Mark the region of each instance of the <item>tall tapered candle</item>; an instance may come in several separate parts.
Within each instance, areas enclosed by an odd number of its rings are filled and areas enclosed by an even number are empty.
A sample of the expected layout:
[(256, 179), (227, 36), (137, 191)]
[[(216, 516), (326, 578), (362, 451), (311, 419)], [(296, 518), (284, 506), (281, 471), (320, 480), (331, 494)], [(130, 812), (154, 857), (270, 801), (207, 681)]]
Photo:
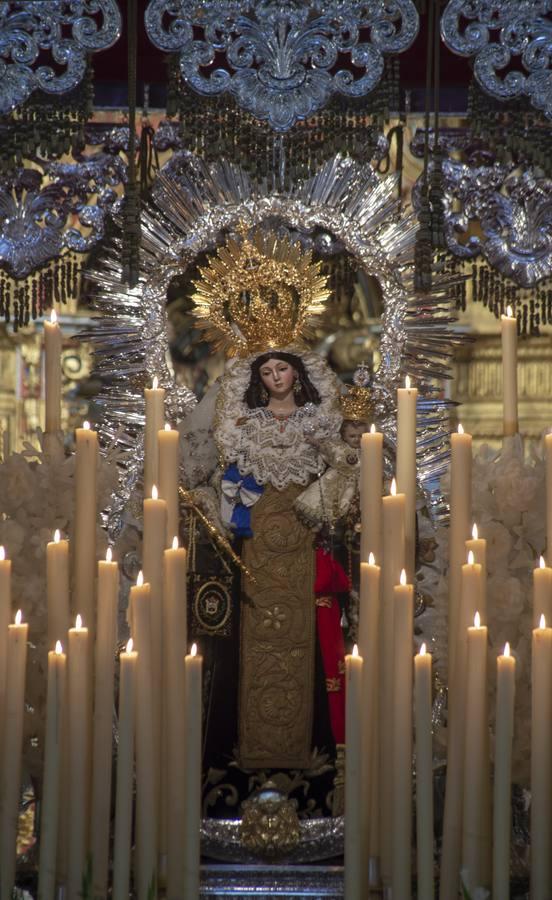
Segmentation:
[(465, 542), (470, 536), (472, 471), (472, 436), (464, 432), (463, 426), (459, 423), (458, 432), (451, 435), (450, 502), (449, 549), (449, 666), (449, 672), (454, 670), (454, 662), (458, 629), (458, 619), (461, 596), (461, 567), (466, 557)]
[(382, 642), (380, 658), (380, 722), (379, 726), (380, 740), (381, 797), (387, 798), (380, 805), (380, 829), (381, 873), (385, 885), (389, 886), (391, 879), (392, 857), (392, 796), (394, 776), (393, 769), (393, 718), (394, 642), (394, 587), (399, 582), (400, 574), (405, 565), (405, 550), (404, 535), (405, 495), (396, 493), (396, 482), (393, 478), (390, 495), (383, 498), (383, 551), (381, 629)]
[(375, 562), (374, 555), (370, 552), (368, 563), (361, 561), (358, 637), (359, 654), (364, 658), (362, 692), (363, 702), (360, 707), (362, 742), (362, 776), (360, 788), (362, 793), (361, 806), (362, 821), (361, 840), (362, 853), (364, 858), (368, 855), (376, 858), (379, 854), (379, 830), (376, 815), (378, 808), (377, 798), (372, 795), (377, 791), (377, 780), (374, 776), (379, 758), (378, 729), (378, 680), (380, 607), (381, 569)]
[(546, 542), (547, 556), (552, 557), (552, 433), (545, 434), (544, 444), (545, 466), (546, 496)]
[(91, 671), (90, 657), (91, 649), (88, 629), (84, 627), (80, 614), (76, 616), (75, 627), (68, 630), (69, 657), (68, 662), (69, 763), (69, 820), (68, 899), (75, 900), (80, 897), (88, 847), (90, 772), (91, 724), (89, 713), (89, 700), (91, 693), (90, 679)]
[(70, 624), (69, 550), (69, 541), (61, 539), (60, 531), (56, 528), (53, 541), (48, 542), (46, 549), (47, 606), (47, 622), (48, 644), (51, 649), (55, 648), (56, 641), (65, 636)]
[(178, 540), (175, 535), (172, 548), (164, 551), (164, 593), (163, 602), (166, 669), (165, 676), (167, 752), (167, 779), (171, 789), (167, 793), (167, 900), (177, 900), (184, 895), (184, 870), (182, 865), (181, 838), (185, 825), (185, 758), (186, 736), (185, 705), (185, 679), (184, 660), (187, 644), (186, 603), (186, 588), (187, 554), (185, 549), (178, 546)]
[(405, 387), (397, 389), (397, 490), (405, 495), (405, 566), (409, 583), (413, 583), (415, 574), (416, 516), (416, 410), (418, 392), (416, 388), (412, 388), (409, 376), (405, 376)]
[(515, 673), (516, 669), (515, 658), (510, 655), (509, 643), (506, 643), (503, 655), (497, 657), (497, 675), (494, 782), (493, 794), (494, 798), (493, 809), (493, 868), (492, 891), (493, 897), (508, 897), (510, 890), (511, 777), (512, 746), (514, 727)]
[(503, 436), (510, 436), (518, 433), (518, 406), (517, 383), (517, 320), (513, 315), (512, 307), (507, 306), (507, 315), (501, 315), (502, 368), (503, 378)]
[(345, 656), (346, 676), (346, 753), (345, 776), (345, 852), (344, 856), (345, 884), (344, 897), (348, 900), (361, 900), (363, 893), (361, 830), (361, 795), (358, 788), (361, 782), (362, 760), (361, 724), (359, 720), (359, 712), (362, 706), (362, 679), (363, 659), (358, 653), (358, 649), (355, 644), (352, 654)]
[(62, 336), (56, 313), (52, 308), (50, 322), (44, 320), (45, 370), (45, 431), (50, 434), (59, 432), (61, 428), (61, 362)]
[(158, 431), (163, 428), (164, 418), (164, 406), (165, 390), (158, 387), (158, 378), (154, 376), (152, 387), (144, 390), (145, 402), (144, 463), (144, 497), (150, 497), (153, 485), (159, 483)]
[[(157, 775), (159, 768), (158, 755), (159, 741), (154, 739), (154, 728), (151, 631), (151, 597), (150, 584), (144, 583), (141, 571), (135, 586), (131, 588), (130, 596), (135, 645), (138, 652), (137, 671), (137, 694), (140, 700), (136, 705), (136, 792), (137, 796), (136, 855), (136, 870), (135, 881), (139, 900), (148, 900), (151, 884), (155, 884), (157, 865), (158, 790), (159, 782)], [(158, 694), (154, 700), (159, 705)]]
[(7, 653), (8, 627), (11, 615), (11, 560), (6, 559), (5, 548), (0, 545), (0, 772), (2, 763), (3, 732), (4, 714), (6, 706)]
[(392, 799), (393, 806), (392, 877), (392, 895), (395, 900), (410, 900), (411, 894), (412, 800), (412, 710), (413, 688), (413, 584), (407, 584), (407, 574), (403, 568), (400, 578), (400, 583), (394, 587), (394, 619), (395, 647), (394, 660), (395, 670), (393, 700), (393, 763), (394, 779)]
[(40, 900), (54, 900), (56, 885), (56, 865), (62, 760), (62, 748), (64, 719), (66, 715), (66, 678), (67, 658), (63, 651), (61, 643), (57, 640), (55, 650), (48, 653), (48, 676), (43, 788), (41, 802), (41, 817), (38, 892)]
[(132, 811), (134, 768), (134, 725), (136, 694), (136, 674), (138, 654), (133, 649), (133, 643), (131, 638), (127, 643), (126, 650), (120, 654), (119, 707), (118, 729), (119, 733), (117, 760), (115, 823), (113, 862), (113, 900), (128, 900), (129, 894), (132, 827)]
[(552, 692), (550, 688), (552, 681), (552, 628), (547, 626), (545, 616), (541, 615), (539, 627), (534, 629), (532, 635), (532, 707), (531, 742), (531, 900), (549, 900), (552, 881), (552, 858), (550, 852), (552, 842)]
[(170, 425), (166, 424), (164, 430), (158, 432), (159, 468), (159, 496), (167, 503), (167, 525), (165, 546), (169, 545), (174, 535), (178, 534), (179, 515), (178, 504), (179, 458), (179, 434), (177, 430), (172, 430)]
[(0, 897), (11, 898), (15, 880), (16, 860), (16, 847), (21, 781), (21, 767), (24, 711), (25, 677), (27, 651), (28, 625), (21, 622), (21, 611), (17, 611), (15, 623), (8, 626), (7, 666), (7, 687), (3, 743), (3, 753), (0, 792), (2, 803), (0, 810)]
[(198, 653), (195, 643), (185, 659), (186, 717), (187, 734), (185, 771), (186, 775), (185, 789), (186, 807), (184, 838), (183, 846), (185, 897), (198, 897), (200, 878), (200, 830), (198, 826), (201, 814), (202, 714), (202, 658)]
[(382, 527), (383, 447), (383, 434), (376, 432), (375, 425), (371, 424), (369, 433), (362, 434), (361, 441), (360, 482), (361, 534), (361, 561), (366, 562), (371, 551), (377, 559), (381, 559)]
[(96, 614), (95, 609), (96, 547), (98, 445), (98, 437), (96, 432), (91, 429), (88, 422), (84, 422), (83, 427), (76, 429), (75, 478), (75, 521), (73, 546), (74, 554), (74, 602), (86, 622), (92, 639), (95, 631)]
[(544, 614), (546, 622), (552, 622), (552, 568), (547, 566), (543, 556), (541, 555), (539, 561), (539, 566), (533, 569), (533, 627), (538, 627), (541, 615)]
[(421, 900), (433, 900), (434, 895), (433, 806), (433, 765), (432, 742), (432, 659), (423, 642), (419, 653), (414, 657), (415, 683), (415, 747), (416, 769), (416, 801), (417, 897)]
[(479, 886), (484, 886), (484, 875), (483, 858), (488, 837), (482, 830), (482, 800), (486, 793), (484, 781), (487, 769), (485, 755), (488, 749), (486, 734), (488, 726), (486, 697), (487, 689), (487, 627), (481, 625), (478, 612), (476, 612), (473, 627), (468, 628), (467, 643), (468, 647), (466, 676), (466, 711), (470, 711), (465, 717), (465, 738), (463, 808), (462, 827), (462, 865), (467, 871), (468, 886), (472, 889)]
[(112, 561), (112, 550), (108, 548), (105, 561), (98, 561), (98, 585), (97, 636), (95, 650), (95, 664), (92, 773), (91, 823), (90, 841), (94, 895), (107, 896), (109, 853), (109, 833), (111, 804), (112, 736), (113, 703), (119, 579), (118, 564)]

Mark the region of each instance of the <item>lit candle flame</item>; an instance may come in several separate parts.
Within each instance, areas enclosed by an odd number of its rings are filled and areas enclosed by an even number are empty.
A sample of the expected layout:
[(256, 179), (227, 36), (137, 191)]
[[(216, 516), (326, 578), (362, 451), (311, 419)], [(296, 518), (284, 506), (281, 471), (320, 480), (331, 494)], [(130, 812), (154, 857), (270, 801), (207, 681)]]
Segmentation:
[(106, 562), (111, 563), (112, 561), (112, 548), (110, 547), (108, 547), (106, 551)]
[(56, 529), (54, 533), (54, 541), (55, 543), (59, 543), (61, 539), (60, 529)]
[(475, 523), (473, 524), (472, 533), (472, 537), (474, 540), (478, 540), (478, 531), (477, 524)]
[(460, 434), (464, 434), (464, 429), (461, 423), (459, 423), (457, 429), (457, 433)]
[(371, 566), (375, 565), (375, 557), (372, 551), (371, 553), (370, 551), (368, 561)]
[(474, 565), (475, 559), (474, 561), (474, 556), (473, 551), (470, 550), (468, 553), (468, 565)]
[(131, 639), (130, 637), (126, 645), (126, 652), (127, 654), (133, 652), (133, 646), (134, 646), (132, 637)]
[(178, 538), (176, 535), (173, 538), (172, 545), (172, 549), (174, 550), (178, 549), (179, 545)]
[(513, 318), (513, 310), (511, 305), (508, 305), (507, 308), (507, 315), (509, 318)]
[(541, 614), (539, 622), (539, 628), (541, 629), (545, 629), (546, 627), (546, 622), (545, 615), (543, 614)]
[(19, 626), (21, 624), (22, 620), (22, 612), (20, 608), (16, 613), (15, 618), (15, 625)]
[(405, 569), (404, 568), (401, 570), (400, 579), (400, 584), (404, 586), (405, 585), (407, 584), (407, 578)]
[(140, 570), (137, 577), (136, 585), (139, 586), (143, 586), (144, 582), (144, 578), (142, 570)]
[(89, 421), (85, 420), (83, 423), (83, 429), (88, 430), (90, 430), (91, 426)]
[(75, 628), (78, 630), (82, 629), (82, 618), (80, 614), (77, 614), (75, 621)]
[(502, 654), (506, 657), (509, 657), (510, 655), (510, 646), (509, 642), (506, 642), (504, 648), (504, 654)]
[(55, 654), (60, 656), (63, 652), (62, 643), (58, 640), (57, 639), (55, 646)]
[(352, 650), (352, 656), (354, 657), (358, 657), (359, 655), (358, 647), (356, 643), (355, 643)]
[(410, 389), (411, 385), (411, 380), (409, 375), (406, 375), (405, 380), (405, 387), (408, 391)]
[(3, 545), (0, 545), (0, 561), (4, 561), (6, 557), (5, 553), (5, 549)]
[(478, 629), (481, 627), (481, 623), (480, 616), (479, 612), (477, 611), (474, 616), (474, 627)]
[(168, 432), (172, 431), (171, 430), (171, 426), (169, 423), (165, 423), (164, 430)]
[(397, 492), (396, 480), (397, 479), (393, 478), (391, 484), (390, 492), (391, 496), (396, 496)]
[(426, 655), (427, 650), (426, 648), (426, 644), (424, 641), (421, 646), (419, 651), (419, 655), (423, 656)]
[(195, 657), (197, 654), (197, 644), (194, 642), (191, 647), (190, 654), (191, 656)]
[(375, 434), (376, 432), (376, 427), (374, 423), (372, 423), (370, 427), (370, 432), (371, 434)]
[(545, 568), (545, 561), (543, 555), (540, 556), (539, 564), (540, 568)]
[(152, 387), (155, 391), (158, 387), (158, 377), (156, 376), (154, 376), (152, 382)]
[(154, 484), (152, 487), (151, 496), (153, 500), (157, 500), (158, 498), (158, 490), (156, 485)]
[(55, 309), (52, 309), (50, 315), (50, 323), (52, 324), (56, 324), (58, 318)]

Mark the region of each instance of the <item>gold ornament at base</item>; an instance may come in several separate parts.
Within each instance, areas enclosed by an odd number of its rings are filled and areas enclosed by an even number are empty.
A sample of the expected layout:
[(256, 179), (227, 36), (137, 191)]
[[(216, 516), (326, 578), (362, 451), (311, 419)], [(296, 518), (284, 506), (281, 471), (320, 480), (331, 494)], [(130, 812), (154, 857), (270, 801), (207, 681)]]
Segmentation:
[(300, 825), (295, 802), (281, 793), (273, 782), (267, 781), (255, 797), (244, 802), (240, 831), (242, 846), (258, 856), (276, 857), (284, 854), (296, 846), (300, 839)]

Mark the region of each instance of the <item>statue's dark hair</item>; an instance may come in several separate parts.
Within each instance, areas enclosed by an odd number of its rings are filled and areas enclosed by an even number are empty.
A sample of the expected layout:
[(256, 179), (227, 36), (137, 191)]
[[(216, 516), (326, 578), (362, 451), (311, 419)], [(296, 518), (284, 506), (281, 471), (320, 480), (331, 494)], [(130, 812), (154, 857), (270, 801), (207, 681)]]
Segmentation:
[(251, 367), (251, 379), (248, 387), (245, 392), (244, 399), (248, 407), (252, 409), (268, 405), (262, 380), (260, 370), (269, 360), (274, 359), (285, 361), (295, 369), (301, 389), (294, 392), (295, 403), (299, 408), (309, 402), (319, 405), (321, 401), (320, 394), (309, 378), (303, 362), (300, 357), (293, 354), (280, 351), (268, 351), (255, 359)]

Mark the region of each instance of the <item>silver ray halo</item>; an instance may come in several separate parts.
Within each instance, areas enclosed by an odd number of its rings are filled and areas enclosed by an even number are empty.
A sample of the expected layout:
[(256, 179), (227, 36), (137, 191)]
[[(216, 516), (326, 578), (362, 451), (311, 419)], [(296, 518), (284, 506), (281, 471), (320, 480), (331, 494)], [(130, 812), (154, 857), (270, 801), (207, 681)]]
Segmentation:
[(420, 389), (418, 432), (418, 468), (430, 511), (437, 519), (447, 512), (437, 484), (448, 459), (448, 401), (442, 398), (442, 382), (449, 377), (454, 344), (461, 339), (453, 332), (449, 293), (454, 279), (438, 274), (428, 294), (413, 294), (413, 258), (417, 223), (412, 214), (402, 212), (396, 197), (396, 177), (378, 177), (371, 168), (337, 154), (314, 175), (286, 192), (277, 193), (252, 180), (237, 164), (222, 160), (210, 165), (186, 152), (175, 154), (157, 178), (151, 203), (142, 214), (141, 280), (134, 290), (123, 286), (120, 242), (115, 241), (89, 276), (96, 285), (95, 304), (101, 315), (93, 332), (86, 335), (95, 348), (95, 371), (105, 383), (97, 400), (103, 411), (103, 439), (130, 451), (125, 476), (111, 512), (109, 525), (114, 537), (120, 525), (121, 512), (139, 478), (143, 459), (140, 440), (144, 424), (143, 388), (156, 374), (167, 393), (169, 417), (180, 421), (195, 404), (195, 396), (186, 388), (174, 385), (167, 362), (169, 347), (165, 296), (172, 277), (185, 271), (201, 253), (214, 249), (218, 241), (242, 220), (256, 227), (278, 221), (308, 240), (318, 233), (329, 235), (333, 247), (336, 239), (370, 275), (377, 277), (384, 295), (380, 364), (373, 386), (377, 420), (392, 444), (396, 439), (395, 391), (407, 373)]

